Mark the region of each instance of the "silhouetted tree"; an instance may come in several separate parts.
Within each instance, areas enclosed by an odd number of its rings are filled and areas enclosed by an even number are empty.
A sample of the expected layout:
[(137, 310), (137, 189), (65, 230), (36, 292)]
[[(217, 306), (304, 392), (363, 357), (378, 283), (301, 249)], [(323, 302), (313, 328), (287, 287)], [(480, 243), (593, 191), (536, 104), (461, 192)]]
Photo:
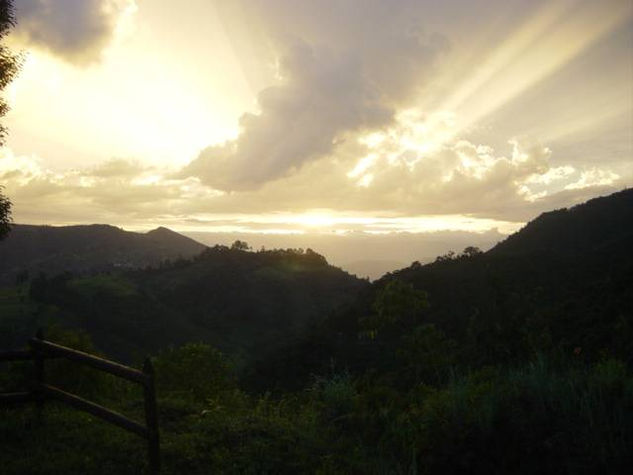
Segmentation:
[(453, 260), (456, 256), (455, 252), (451, 250), (447, 253), (436, 257), (435, 262), (441, 262)]
[(409, 283), (395, 279), (387, 282), (385, 286), (377, 292), (372, 308), (372, 314), (361, 319), (360, 323), (364, 331), (369, 333), (372, 338), (380, 331), (398, 328), (409, 328), (416, 324), (424, 309), (428, 307), (427, 294), (423, 291), (416, 289)]
[[(19, 55), (15, 55), (5, 46), (0, 43), (0, 92), (12, 81), (18, 71), (21, 63)], [(13, 6), (11, 0), (0, 0), (0, 41), (4, 38), (15, 24), (15, 19), (13, 13)], [(8, 105), (3, 98), (0, 98), (0, 116), (4, 116), (9, 109)], [(7, 131), (5, 127), (0, 124), (0, 146), (4, 143)]]
[(473, 246), (468, 246), (463, 250), (462, 255), (468, 257), (472, 257), (477, 255), (482, 254), (482, 252), (480, 248)]
[(247, 251), (251, 249), (247, 242), (239, 240), (235, 240), (231, 246), (231, 250), (236, 250)]
[[(0, 241), (9, 233), (12, 221), (11, 216), (11, 201), (7, 197), (0, 193)], [(0, 191), (2, 188), (0, 186)]]
[[(18, 71), (20, 64), (20, 57), (14, 54), (5, 46), (0, 43), (0, 92), (12, 81)], [(15, 24), (15, 20), (13, 14), (13, 3), (9, 0), (0, 0), (0, 41), (4, 38)], [(0, 192), (0, 240), (4, 238), (10, 230), (11, 220), (11, 201)], [(4, 99), (0, 97), (0, 117), (5, 115), (9, 108)], [(0, 146), (3, 145), (6, 138), (7, 129), (0, 123)]]

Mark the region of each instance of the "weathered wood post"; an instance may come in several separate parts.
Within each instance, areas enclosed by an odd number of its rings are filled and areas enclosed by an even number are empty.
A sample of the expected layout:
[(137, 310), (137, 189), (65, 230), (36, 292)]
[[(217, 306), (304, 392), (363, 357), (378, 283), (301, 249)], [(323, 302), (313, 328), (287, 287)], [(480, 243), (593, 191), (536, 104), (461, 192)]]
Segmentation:
[[(6, 393), (0, 392), (0, 403), (27, 402), (35, 402), (38, 420), (42, 420), (43, 404), (49, 399), (53, 399), (100, 418), (146, 439), (148, 444), (148, 474), (158, 475), (160, 470), (160, 452), (157, 405), (156, 401), (154, 369), (150, 359), (146, 360), (142, 371), (108, 360), (44, 340), (42, 331), (38, 330), (35, 337), (29, 340), (30, 350), (0, 351), (0, 362), (9, 361), (34, 360), (34, 376), (29, 391)], [(44, 361), (49, 358), (62, 358), (90, 366), (96, 369), (142, 385), (144, 392), (145, 426), (115, 411), (46, 383)]]
[[(43, 387), (45, 379), (44, 356), (42, 350), (31, 344), (30, 346), (34, 357), (35, 381), (32, 390), (36, 397), (36, 417), (39, 423), (42, 423), (43, 419), (44, 394)], [(39, 328), (36, 333), (35, 338), (39, 340), (44, 340), (43, 329)]]
[(150, 358), (146, 358), (143, 368), (143, 372), (147, 377), (144, 386), (144, 401), (147, 432), (149, 467), (149, 471), (151, 475), (157, 475), (160, 470), (160, 446), (158, 424), (158, 419), (155, 389), (155, 375), (153, 366), (151, 362)]

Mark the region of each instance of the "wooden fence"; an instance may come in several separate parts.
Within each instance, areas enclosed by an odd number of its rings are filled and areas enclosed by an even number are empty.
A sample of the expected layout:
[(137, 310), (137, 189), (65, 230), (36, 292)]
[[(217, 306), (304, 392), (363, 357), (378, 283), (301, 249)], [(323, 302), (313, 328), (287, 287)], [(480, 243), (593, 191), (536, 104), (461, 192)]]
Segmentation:
[[(0, 393), (0, 404), (11, 403), (34, 402), (40, 409), (47, 400), (56, 400), (75, 408), (89, 413), (146, 439), (148, 444), (149, 473), (153, 475), (158, 474), (160, 469), (160, 449), (153, 365), (148, 357), (145, 362), (142, 371), (83, 352), (53, 343), (44, 339), (39, 330), (35, 337), (29, 340), (29, 349), (0, 352), (0, 362), (9, 361), (33, 360), (35, 369), (35, 379), (29, 391), (6, 393)], [(145, 421), (144, 425), (112, 410), (46, 383), (45, 376), (45, 359), (62, 358), (90, 366), (96, 369), (141, 385), (144, 390), (144, 401)]]

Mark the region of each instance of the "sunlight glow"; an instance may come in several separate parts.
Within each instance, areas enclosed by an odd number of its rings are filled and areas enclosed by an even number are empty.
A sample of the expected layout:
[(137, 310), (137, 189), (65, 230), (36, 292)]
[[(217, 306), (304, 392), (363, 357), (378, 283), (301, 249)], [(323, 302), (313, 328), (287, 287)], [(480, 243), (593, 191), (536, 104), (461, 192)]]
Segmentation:
[(352, 178), (356, 178), (361, 175), (372, 166), (378, 157), (378, 154), (374, 153), (371, 153), (366, 156), (360, 159), (356, 165), (347, 175), (348, 177)]
[[(470, 70), (452, 70), (453, 74), (464, 78), (446, 95), (446, 99), (430, 109), (422, 105), (401, 110), (396, 115), (396, 124), (387, 130), (366, 135), (359, 140), (372, 151), (357, 162), (347, 176), (359, 186), (368, 187), (372, 184), (374, 167), (406, 165), (411, 171), (419, 161), (440, 151), (446, 146), (456, 146), (464, 134), (481, 126), (482, 120), (565, 66), (605, 36), (630, 19), (631, 10), (625, 2), (614, 2), (612, 8), (605, 8), (598, 2), (579, 2), (575, 0), (559, 0), (545, 4), (496, 47), (483, 56), (481, 63), (470, 63)], [(591, 115), (570, 109), (567, 119), (548, 121), (547, 117), (537, 125), (537, 129), (524, 131), (529, 138), (532, 133), (544, 142), (595, 128), (631, 112), (633, 105), (620, 94), (627, 86), (597, 91), (590, 104)], [(495, 161), (494, 157), (478, 153), (478, 160), (459, 152), (460, 163), (456, 170), (480, 179)], [(615, 180), (604, 177), (594, 183), (609, 184)], [(444, 71), (447, 84), (455, 83), (449, 72)], [(448, 182), (453, 178), (453, 170), (446, 174)], [(420, 98), (420, 105), (429, 99)], [(512, 157), (516, 161), (521, 161), (521, 157)]]
[[(600, 108), (594, 107), (592, 115), (581, 115), (570, 117), (566, 120), (561, 120), (547, 128), (547, 130), (539, 135), (544, 142), (550, 142), (582, 133), (594, 133), (602, 127), (606, 127), (615, 120), (620, 119), (628, 120), (633, 125), (632, 115), (633, 102), (624, 100), (620, 97), (614, 97), (607, 105)], [(611, 91), (605, 91), (605, 96)], [(616, 94), (617, 90), (610, 93)]]
[[(333, 211), (320, 210), (304, 213), (279, 213), (248, 215), (214, 215), (198, 216), (193, 224), (173, 223), (174, 227), (181, 231), (224, 232), (288, 234), (320, 233), (342, 235), (350, 233), (382, 234), (399, 233), (424, 233), (444, 231), (460, 231), (481, 233), (495, 229), (504, 234), (509, 234), (518, 230), (525, 223), (490, 219), (464, 215), (402, 216), (378, 216), (342, 213)], [(173, 224), (166, 221), (165, 225)]]
[(471, 78), (461, 85), (439, 109), (455, 111), (460, 120), (456, 133), (472, 125), (510, 101), (549, 75), (563, 67), (593, 44), (627, 20), (631, 13), (626, 1), (613, 4), (613, 8), (603, 8), (600, 2), (588, 2), (580, 6), (571, 1), (550, 2), (492, 53)]
[[(408, 124), (418, 121), (420, 130), (415, 130), (414, 137), (402, 136), (400, 140), (407, 147), (423, 154), (431, 153), (460, 134), (479, 124), (483, 119), (507, 104), (538, 83), (562, 68), (605, 36), (630, 19), (631, 9), (627, 2), (614, 2), (612, 8), (603, 8), (602, 2), (588, 2), (580, 3), (574, 0), (560, 0), (547, 3), (504, 41), (485, 55), (481, 63), (471, 62), (466, 68), (464, 58), (454, 58), (457, 69), (445, 71), (443, 82), (450, 83), (457, 77), (463, 77), (443, 101), (429, 109), (429, 98), (420, 98), (420, 108), (401, 112), (398, 117), (399, 123)], [(609, 100), (609, 107), (600, 110), (590, 117), (577, 117), (569, 121), (559, 121), (551, 134), (554, 138), (587, 128), (631, 109), (631, 104)], [(601, 95), (614, 93), (609, 91), (602, 91)]]
[[(629, 0), (554, 0), (497, 6), (465, 24), (450, 16), (427, 27), (450, 43), (449, 49), (429, 44), (429, 68), (424, 57), (409, 57), (408, 41), (353, 46), (347, 41), (325, 41), (332, 24), (297, 30), (299, 47), (276, 30), (288, 22), (246, 3), (193, 0), (187, 9), (176, 9), (167, 1), (115, 0), (129, 6), (95, 63), (77, 65), (48, 45), (29, 42), (21, 72), (6, 90), (11, 111), (5, 116), (9, 133), (5, 157), (0, 156), (0, 179), (16, 204), (16, 218), (34, 220), (83, 220), (119, 220), (120, 225), (136, 225), (152, 218), (181, 230), (185, 226), (219, 232), (292, 233), (413, 233), (446, 230), (483, 232), (495, 228), (508, 233), (522, 224), (462, 215), (406, 216), (412, 213), (469, 211), (481, 216), (519, 217), (573, 193), (555, 194), (569, 190), (629, 184), (630, 127), (632, 114), (629, 30), (632, 8)], [(384, 54), (425, 68), (402, 69), (402, 95), (392, 92), (401, 84), (369, 76), (382, 71)], [(282, 84), (274, 81), (274, 71), (289, 58), (314, 72)], [(298, 128), (333, 121), (326, 148), (314, 138), (286, 125), (288, 115)], [(228, 192), (212, 189), (232, 180), (217, 175), (234, 175), (235, 181), (249, 178), (250, 164), (267, 182), (251, 189), (248, 180)], [(315, 107), (327, 94), (362, 92), (358, 111), (348, 114), (349, 105), (340, 100)], [(212, 155), (187, 167), (207, 147), (233, 140), (244, 133), (215, 159)], [(243, 114), (256, 114), (258, 108), (265, 112), (254, 128), (244, 126)], [(393, 37), (408, 31), (397, 17)], [(364, 35), (366, 31), (345, 31), (345, 35)], [(357, 67), (347, 70), (347, 54)], [(315, 137), (321, 137), (321, 128), (313, 127)], [(519, 210), (528, 201), (536, 204)]]
[(369, 149), (374, 148), (381, 144), (385, 139), (386, 137), (384, 133), (376, 132), (368, 135), (364, 136), (359, 139), (359, 142), (366, 145)]
[[(104, 52), (102, 60), (87, 67), (79, 67), (41, 49), (28, 48), (21, 72), (9, 87), (9, 100), (13, 110), (6, 116), (11, 130), (10, 145), (35, 143), (40, 154), (55, 168), (95, 163), (115, 157), (132, 157), (148, 164), (183, 166), (207, 146), (234, 138), (238, 134), (238, 117), (252, 105), (254, 95), (247, 83), (238, 58), (210, 5), (199, 4), (205, 14), (181, 8), (177, 13), (167, 4), (148, 2), (138, 6), (131, 1), (116, 27), (113, 41)], [(205, 26), (204, 33), (201, 28), (177, 28), (169, 35), (161, 34), (163, 24), (172, 27), (175, 18)], [(59, 151), (53, 158), (48, 150), (54, 147)], [(28, 137), (19, 137), (21, 130), (28, 130)], [(200, 61), (201, 57), (214, 59)]]
[(307, 214), (300, 215), (291, 220), (293, 223), (310, 228), (320, 228), (329, 227), (333, 225), (336, 221), (334, 217), (328, 214), (320, 213), (305, 213)]

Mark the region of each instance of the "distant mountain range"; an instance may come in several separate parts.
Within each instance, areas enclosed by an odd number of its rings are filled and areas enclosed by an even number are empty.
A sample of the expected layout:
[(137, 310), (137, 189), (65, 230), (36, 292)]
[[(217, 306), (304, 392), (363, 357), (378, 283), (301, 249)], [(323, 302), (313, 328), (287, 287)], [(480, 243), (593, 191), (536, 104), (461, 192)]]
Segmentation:
[(157, 264), (168, 259), (189, 258), (202, 252), (207, 246), (163, 227), (144, 233), (129, 232), (113, 226), (97, 224), (93, 225), (56, 227), (52, 226), (18, 225), (14, 226), (6, 239), (0, 243), (0, 283), (12, 283), (19, 273), (26, 271), (32, 276), (44, 272), (51, 275), (65, 271), (69, 271), (80, 274), (120, 269), (140, 268)]
[(4, 255), (12, 257), (10, 272), (14, 273), (21, 268), (18, 252), (28, 258), (30, 274), (20, 285), (0, 289), (0, 347), (21, 345), (39, 327), (56, 327), (80, 329), (87, 332), (101, 351), (126, 361), (175, 345), (197, 340), (211, 343), (236, 359), (244, 361), (300, 336), (312, 325), (320, 321), (337, 308), (353, 300), (358, 291), (369, 283), (328, 264), (324, 257), (310, 250), (272, 250), (255, 252), (224, 246), (207, 247), (163, 228), (144, 234), (128, 233), (109, 226), (90, 226), (65, 228), (28, 227), (18, 226), (10, 239), (1, 244)]
[[(395, 279), (427, 293), (430, 304), (423, 318), (457, 341), (464, 352), (472, 350), (483, 362), (529, 353), (544, 344), (580, 347), (587, 352), (614, 351), (620, 356), (633, 351), (633, 253), (633, 190), (626, 190), (567, 209), (544, 213), (488, 252), (441, 256), (429, 265), (416, 264), (387, 274), (372, 285), (328, 264), (322, 256), (309, 250), (274, 250), (253, 252), (221, 246), (207, 247), (162, 227), (142, 235), (103, 225), (64, 227), (16, 226), (8, 239), (0, 243), (0, 276), (12, 285), (20, 269), (29, 269), (28, 287), (6, 296), (4, 309), (0, 308), (0, 333), (16, 336), (5, 340), (5, 344), (23, 340), (39, 325), (57, 324), (87, 330), (103, 351), (125, 358), (192, 340), (208, 342), (241, 360), (261, 359), (263, 365), (284, 375), (321, 371), (332, 358), (350, 367), (387, 364), (392, 356), (379, 352), (369, 356), (358, 338), (361, 322), (375, 312), (376, 297)], [(300, 340), (307, 346), (296, 350), (297, 354), (286, 346)], [(259, 373), (262, 378), (276, 378), (263, 369)], [(56, 273), (68, 270), (75, 274), (55, 277)], [(109, 275), (87, 276), (98, 271), (109, 271)], [(44, 270), (49, 277), (37, 277)]]

